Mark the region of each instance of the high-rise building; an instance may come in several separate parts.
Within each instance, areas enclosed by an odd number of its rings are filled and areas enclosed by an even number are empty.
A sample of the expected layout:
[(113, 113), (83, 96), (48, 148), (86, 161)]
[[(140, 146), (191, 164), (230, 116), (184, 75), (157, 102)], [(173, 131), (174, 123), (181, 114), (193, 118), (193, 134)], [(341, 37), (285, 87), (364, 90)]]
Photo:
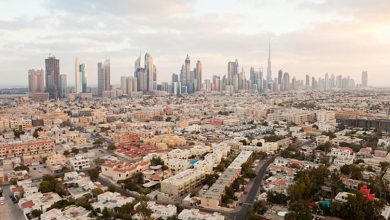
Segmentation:
[(278, 84), (281, 85), (282, 83), (283, 74), (283, 70), (279, 70), (278, 73)]
[(106, 91), (110, 91), (111, 89), (111, 83), (110, 78), (111, 74), (110, 67), (110, 59), (106, 59), (104, 63), (104, 90)]
[(80, 63), (78, 57), (76, 57), (75, 60), (75, 93), (78, 94), (82, 92), (82, 80), (80, 68)]
[(290, 89), (290, 78), (289, 73), (285, 72), (283, 78), (283, 88), (285, 91), (289, 91)]
[(29, 89), (29, 93), (42, 93), (45, 91), (44, 78), (44, 71), (43, 69), (39, 70), (31, 69), (28, 71)]
[(213, 79), (212, 88), (213, 86), (212, 90), (215, 91), (221, 91), (221, 81), (220, 76), (215, 75), (214, 74)]
[(361, 84), (363, 88), (369, 87), (368, 86), (368, 73), (367, 71), (363, 71), (362, 73)]
[(54, 99), (58, 98), (59, 94), (58, 87), (59, 89), (59, 79), (60, 71), (59, 60), (58, 58), (57, 60), (55, 56), (50, 56), (45, 60), (46, 76), (46, 90), (49, 94), (49, 97)]
[(65, 74), (60, 74), (60, 81), (59, 94), (60, 98), (66, 98), (68, 92), (67, 87), (67, 75)]
[(87, 93), (87, 78), (88, 78), (87, 74), (86, 65), (84, 64), (80, 64), (80, 68), (81, 80), (81, 89), (82, 93)]
[(102, 97), (104, 92), (105, 84), (104, 69), (103, 64), (102, 62), (98, 62), (97, 66), (98, 72), (98, 96)]
[(178, 74), (172, 73), (172, 85), (174, 82), (178, 82), (179, 80)]
[(310, 77), (307, 73), (306, 78), (306, 80), (305, 85), (308, 89), (310, 85)]
[(267, 82), (269, 85), (272, 84), (272, 78), (271, 63), (271, 49), (270, 40), (269, 42), (269, 51), (267, 70)]
[(155, 65), (154, 65), (152, 56), (148, 53), (146, 53), (144, 57), (144, 66), (142, 63), (142, 59), (141, 55), (136, 59), (135, 64), (134, 76), (137, 81), (137, 87), (138, 91), (149, 92), (151, 92), (156, 91), (157, 87), (157, 70)]
[(103, 62), (99, 62), (98, 65), (98, 94), (99, 96), (103, 96), (103, 94), (105, 91), (109, 91), (111, 90), (110, 77), (110, 61), (111, 60), (107, 59)]
[(195, 76), (196, 74), (197, 84), (197, 89), (195, 90), (200, 91), (202, 88), (202, 64), (200, 60), (198, 60), (196, 64), (196, 72)]
[(227, 83), (229, 85), (234, 85), (234, 79), (239, 72), (239, 66), (238, 61), (236, 58), (234, 62), (231, 62), (233, 61), (228, 62), (228, 66)]

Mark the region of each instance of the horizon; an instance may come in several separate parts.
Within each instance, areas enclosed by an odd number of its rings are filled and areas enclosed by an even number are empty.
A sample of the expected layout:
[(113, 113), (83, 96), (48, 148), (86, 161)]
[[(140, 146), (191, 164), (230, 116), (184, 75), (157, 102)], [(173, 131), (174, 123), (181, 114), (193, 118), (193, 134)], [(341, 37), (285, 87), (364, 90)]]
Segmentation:
[[(81, 63), (86, 63), (89, 86), (97, 84), (97, 63), (109, 58), (111, 62), (111, 76), (113, 84), (120, 84), (120, 77), (134, 74), (134, 62), (140, 52), (150, 52), (157, 67), (157, 82), (170, 82), (172, 72), (178, 74), (187, 54), (191, 57), (191, 69), (198, 59), (202, 62), (204, 79), (211, 79), (212, 75), (222, 76), (227, 73), (227, 63), (236, 59), (244, 69), (248, 79), (250, 66), (263, 67), (263, 73), (267, 69), (268, 49), (268, 40), (271, 40), (272, 79), (280, 69), (299, 79), (304, 79), (306, 74), (316, 77), (324, 77), (325, 73), (348, 76), (360, 83), (362, 70), (368, 70), (369, 86), (388, 87), (390, 65), (387, 61), (390, 57), (390, 28), (388, 22), (390, 18), (387, 14), (390, 5), (378, 0), (370, 1), (301, 0), (255, 1), (251, 0), (239, 1), (232, 0), (211, 2), (203, 0), (180, 1), (172, 0), (157, 3), (153, 1), (109, 1), (105, 0), (91, 1), (62, 1), (58, 0), (20, 1), (5, 0), (4, 6), (0, 11), (0, 46), (0, 67), (3, 78), (0, 83), (0, 87), (20, 86), (27, 85), (27, 70), (44, 68), (44, 60), (50, 53), (60, 59), (60, 73), (68, 75), (68, 85), (74, 85), (74, 57), (79, 57)], [(26, 7), (19, 7), (21, 3)]]

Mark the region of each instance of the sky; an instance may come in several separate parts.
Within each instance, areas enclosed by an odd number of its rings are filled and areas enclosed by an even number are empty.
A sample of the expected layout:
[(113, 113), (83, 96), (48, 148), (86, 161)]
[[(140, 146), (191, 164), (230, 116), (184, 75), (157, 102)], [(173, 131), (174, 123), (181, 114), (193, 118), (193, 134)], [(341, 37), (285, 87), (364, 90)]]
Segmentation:
[(170, 81), (172, 72), (178, 74), (187, 54), (190, 55), (192, 68), (198, 59), (202, 62), (204, 79), (209, 79), (214, 75), (226, 75), (228, 62), (237, 59), (249, 78), (249, 70), (251, 66), (267, 69), (268, 49), (269, 39), (271, 43), (272, 72), (275, 77), (279, 68), (302, 80), (306, 74), (317, 77), (323, 77), (326, 73), (348, 75), (360, 83), (362, 70), (368, 70), (369, 84), (373, 86), (390, 86), (390, 6), (390, 1), (386, 0), (160, 0), (2, 0), (0, 10), (0, 86), (27, 86), (27, 70), (44, 68), (44, 59), (51, 54), (60, 59), (60, 73), (68, 75), (68, 85), (74, 85), (74, 62), (76, 55), (87, 67), (89, 85), (97, 85), (97, 63), (107, 58), (111, 59), (111, 83), (119, 84), (121, 76), (134, 75), (134, 62), (140, 53), (148, 52), (152, 55), (157, 68), (157, 82)]

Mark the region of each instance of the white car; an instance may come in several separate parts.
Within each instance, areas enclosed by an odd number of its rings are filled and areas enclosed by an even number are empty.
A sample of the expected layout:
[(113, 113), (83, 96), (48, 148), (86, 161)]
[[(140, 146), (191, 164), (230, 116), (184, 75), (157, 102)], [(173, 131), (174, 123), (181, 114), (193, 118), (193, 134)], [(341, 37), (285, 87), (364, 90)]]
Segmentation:
[(2, 206), (5, 202), (4, 197), (0, 197), (0, 203)]

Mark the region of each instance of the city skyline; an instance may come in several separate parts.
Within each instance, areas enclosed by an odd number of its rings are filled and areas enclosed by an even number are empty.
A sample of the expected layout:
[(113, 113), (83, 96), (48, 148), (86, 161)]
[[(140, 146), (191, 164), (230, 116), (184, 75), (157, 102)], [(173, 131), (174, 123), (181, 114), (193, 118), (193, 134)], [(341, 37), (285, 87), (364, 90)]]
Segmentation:
[[(237, 58), (245, 67), (247, 79), (250, 66), (267, 68), (269, 38), (272, 49), (272, 77), (276, 76), (280, 68), (302, 80), (306, 74), (317, 77), (329, 73), (349, 75), (356, 80), (360, 79), (361, 72), (366, 69), (370, 75), (370, 86), (387, 86), (386, 79), (390, 66), (386, 62), (389, 56), (389, 44), (386, 12), (389, 6), (378, 1), (368, 3), (364, 1), (345, 1), (341, 3), (333, 1), (312, 1), (299, 0), (272, 2), (268, 1), (232, 1), (209, 3), (205, 1), (188, 1), (184, 2), (170, 1), (160, 6), (161, 10), (151, 9), (149, 1), (137, 2), (117, 1), (109, 3), (105, 1), (84, 1), (80, 7), (74, 8), (77, 3), (57, 1), (19, 1), (15, 3), (7, 1), (0, 17), (1, 40), (1, 63), (2, 75), (16, 77), (6, 77), (0, 84), (1, 88), (8, 85), (23, 86), (17, 78), (24, 77), (27, 70), (44, 68), (43, 60), (50, 52), (61, 60), (60, 74), (67, 74), (69, 85), (74, 84), (74, 56), (80, 57), (88, 68), (88, 85), (97, 85), (97, 61), (111, 58), (111, 84), (119, 84), (121, 75), (131, 76), (134, 68), (133, 62), (140, 50), (153, 54), (154, 62), (158, 68), (158, 82), (170, 82), (171, 72), (179, 74), (184, 54), (189, 54), (193, 60), (202, 60), (203, 79), (212, 79), (213, 75), (226, 75), (226, 63)], [(101, 11), (105, 16), (93, 15), (97, 10)], [(28, 7), (16, 7), (22, 2)], [(133, 11), (135, 5), (141, 12)], [(82, 30), (75, 33), (75, 29)], [(128, 29), (132, 31), (121, 31)]]

